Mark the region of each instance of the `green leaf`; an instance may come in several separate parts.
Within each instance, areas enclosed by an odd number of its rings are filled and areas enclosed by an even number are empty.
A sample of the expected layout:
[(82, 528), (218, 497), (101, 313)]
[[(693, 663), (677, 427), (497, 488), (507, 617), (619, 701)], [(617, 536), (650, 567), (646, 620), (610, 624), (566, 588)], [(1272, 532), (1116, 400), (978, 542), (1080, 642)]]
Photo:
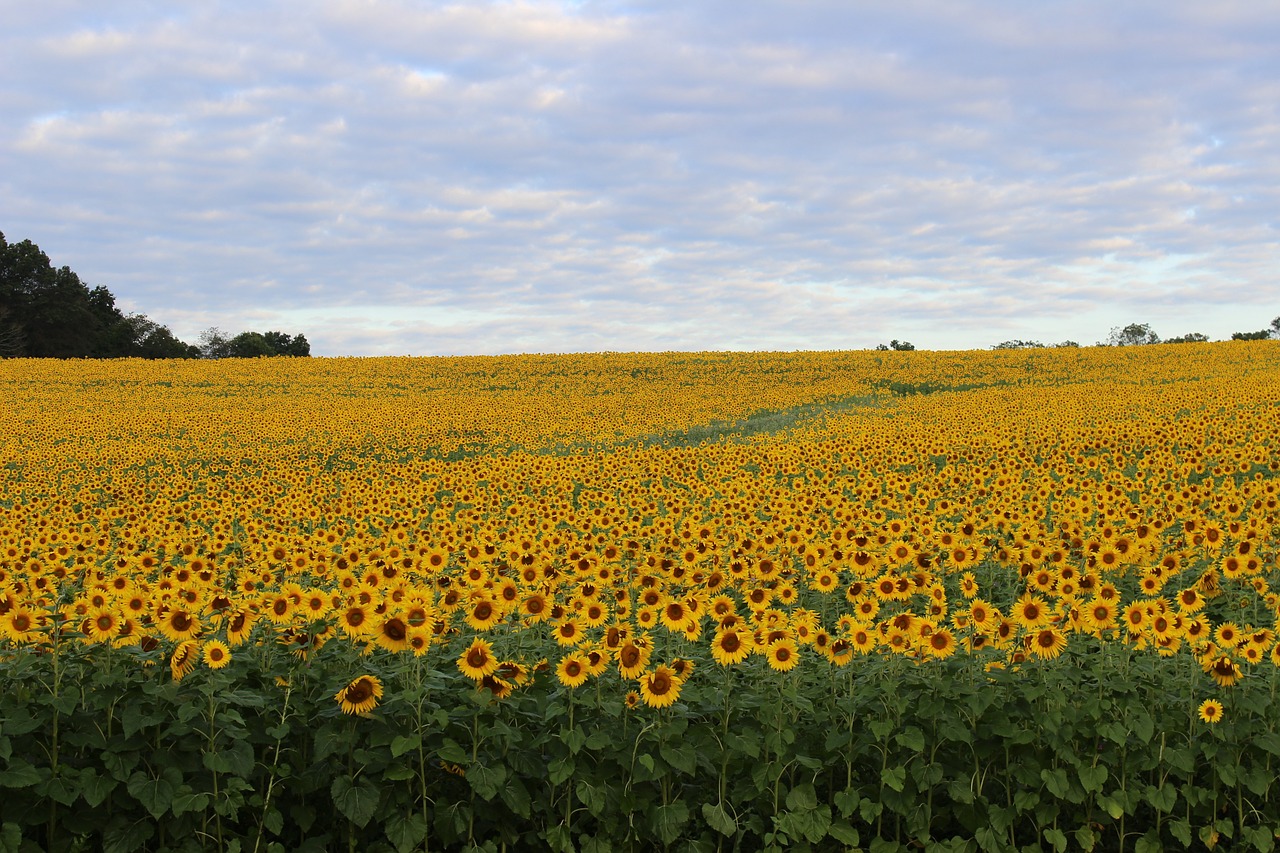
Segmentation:
[(1159, 811), (1166, 813), (1170, 812), (1176, 803), (1177, 799), (1177, 789), (1172, 785), (1165, 784), (1159, 787), (1149, 786), (1146, 795), (1146, 800)]
[(738, 832), (737, 821), (719, 804), (704, 803), (702, 807), (703, 818), (710, 827), (722, 835), (732, 837)]
[(426, 820), (419, 814), (402, 815), (398, 814), (387, 820), (386, 827), (387, 838), (392, 842), (398, 853), (407, 853), (420, 845), (427, 837), (429, 827)]
[(276, 836), (282, 835), (284, 822), (283, 814), (277, 809), (271, 807), (264, 815), (263, 824), (267, 831)]
[(638, 763), (652, 774), (654, 771), (655, 763), (651, 755), (645, 754), (638, 755)]
[(817, 797), (813, 784), (805, 783), (790, 790), (786, 797), (786, 804), (788, 809), (799, 811), (808, 811), (817, 808)]
[(1078, 771), (1079, 778), (1082, 786), (1086, 792), (1096, 793), (1101, 791), (1109, 775), (1107, 768), (1101, 765), (1092, 767), (1081, 766)]
[(1078, 847), (1087, 853), (1093, 850), (1100, 837), (1091, 827), (1083, 826), (1074, 833)]
[(1135, 853), (1162, 853), (1163, 847), (1160, 841), (1158, 833), (1152, 829), (1136, 840), (1134, 848)]
[(483, 799), (488, 801), (496, 797), (502, 784), (506, 778), (506, 771), (501, 765), (491, 768), (476, 763), (466, 770), (466, 777), (473, 790)]
[(895, 741), (909, 750), (913, 752), (922, 752), (925, 745), (925, 738), (923, 732), (917, 727), (911, 726), (898, 733), (895, 737)]
[(567, 745), (571, 754), (576, 754), (581, 750), (587, 739), (585, 734), (580, 730), (575, 727), (563, 733), (561, 736), (562, 741)]
[(1059, 768), (1053, 770), (1045, 769), (1041, 771), (1040, 776), (1049, 792), (1059, 799), (1065, 799), (1070, 789), (1070, 783), (1065, 769)]
[(677, 801), (668, 805), (655, 807), (652, 814), (651, 825), (660, 840), (665, 844), (672, 844), (680, 835), (689, 818), (688, 808), (683, 801)]
[(848, 788), (835, 794), (833, 800), (842, 817), (848, 818), (858, 807), (861, 797), (855, 788)]
[(15, 758), (0, 773), (0, 786), (11, 788), (22, 788), (34, 785), (41, 781), (42, 776), (38, 770), (24, 759)]
[(528, 818), (531, 814), (531, 798), (528, 790), (518, 777), (513, 777), (507, 784), (503, 786), (500, 793), (502, 801), (518, 816)]
[(660, 748), (660, 755), (670, 765), (683, 773), (691, 775), (695, 772), (697, 764), (697, 753), (692, 747), (682, 747), (676, 748), (669, 744), (663, 744)]
[(1112, 819), (1117, 820), (1125, 814), (1124, 806), (1117, 800), (1109, 796), (1100, 796), (1097, 800), (1099, 806), (1110, 815)]
[(20, 826), (6, 821), (0, 829), (0, 853), (18, 853), (21, 846), (22, 839), (22, 835)]
[(1067, 839), (1065, 834), (1059, 829), (1050, 827), (1044, 830), (1043, 835), (1045, 839), (1053, 848), (1058, 853), (1062, 853), (1067, 847)]
[(907, 772), (905, 767), (896, 767), (894, 768), (884, 768), (881, 773), (882, 783), (892, 789), (899, 792), (904, 790)]
[(422, 745), (422, 739), (420, 734), (414, 734), (410, 736), (401, 735), (394, 737), (390, 745), (390, 751), (393, 758), (397, 758), (408, 752), (417, 750)]
[(1139, 710), (1132, 719), (1132, 727), (1134, 732), (1143, 743), (1150, 743), (1154, 733), (1154, 722), (1151, 716), (1146, 711)]
[(153, 823), (143, 820), (129, 820), (125, 818), (117, 818), (105, 831), (103, 837), (103, 853), (133, 853), (144, 848), (148, 840), (154, 835), (155, 827)]
[(176, 817), (189, 812), (201, 812), (207, 807), (212, 795), (205, 793), (195, 793), (187, 786), (183, 786), (183, 789), (175, 793), (171, 807), (172, 812)]
[[(569, 756), (551, 762), (548, 766), (548, 777), (551, 782), (556, 785), (561, 784), (573, 777), (576, 767), (574, 759)], [(648, 756), (642, 756), (643, 759)]]
[(452, 764), (465, 765), (470, 762), (470, 756), (456, 741), (446, 738), (437, 753), (437, 757), (441, 760)]
[(356, 779), (346, 776), (339, 776), (332, 784), (330, 789), (335, 808), (359, 828), (365, 826), (374, 815), (379, 801), (379, 792), (372, 784), (363, 779)]
[(159, 819), (169, 808), (173, 801), (176, 786), (169, 777), (172, 768), (167, 768), (160, 778), (154, 778), (140, 771), (131, 776), (127, 786), (127, 791), (139, 801), (155, 819)]
[(101, 804), (118, 784), (117, 780), (109, 776), (101, 776), (92, 768), (86, 768), (81, 775), (81, 795), (90, 807), (95, 807)]
[(848, 847), (858, 847), (860, 838), (858, 831), (847, 823), (843, 821), (833, 821), (828, 829), (828, 833), (832, 838)]
[(1170, 833), (1185, 847), (1190, 847), (1192, 839), (1192, 829), (1190, 824), (1186, 819), (1174, 821), (1169, 824)]

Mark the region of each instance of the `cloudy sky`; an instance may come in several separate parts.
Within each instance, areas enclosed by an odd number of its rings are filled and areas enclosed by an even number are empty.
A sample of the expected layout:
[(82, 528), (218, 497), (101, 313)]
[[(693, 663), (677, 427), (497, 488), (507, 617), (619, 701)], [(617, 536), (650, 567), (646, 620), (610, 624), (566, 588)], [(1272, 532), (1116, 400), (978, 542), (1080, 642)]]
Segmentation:
[(1197, 330), (1215, 338), (1266, 326), (1280, 308), (1280, 4), (1252, 2), (943, 2), (815, 0), (784, 2), (428, 2), (424, 0), (223, 0), (199, 3), (52, 0), (6, 4), (0, 34), (0, 229), (10, 241), (33, 239), (51, 258), (192, 342), (207, 327), (305, 332), (316, 355), (469, 354), (548, 351), (867, 348), (896, 337), (930, 349), (983, 348), (1009, 338), (1097, 342), (1114, 326), (1144, 321), (1165, 337)]

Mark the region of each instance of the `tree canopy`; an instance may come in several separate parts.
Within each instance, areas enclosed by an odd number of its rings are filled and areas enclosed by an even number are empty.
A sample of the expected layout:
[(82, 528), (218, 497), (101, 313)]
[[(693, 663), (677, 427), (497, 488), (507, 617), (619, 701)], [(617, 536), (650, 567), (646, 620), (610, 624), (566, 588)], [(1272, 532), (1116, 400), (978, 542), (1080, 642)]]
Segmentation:
[(117, 307), (114, 295), (103, 286), (90, 288), (68, 267), (55, 268), (47, 255), (29, 240), (10, 244), (0, 232), (0, 357), (104, 358), (123, 357), (157, 358), (250, 357), (265, 355), (310, 356), (310, 346), (303, 334), (293, 336), (280, 332), (244, 332), (229, 339), (222, 337), (228, 347), (214, 351), (181, 341), (167, 327), (139, 314), (125, 314)]

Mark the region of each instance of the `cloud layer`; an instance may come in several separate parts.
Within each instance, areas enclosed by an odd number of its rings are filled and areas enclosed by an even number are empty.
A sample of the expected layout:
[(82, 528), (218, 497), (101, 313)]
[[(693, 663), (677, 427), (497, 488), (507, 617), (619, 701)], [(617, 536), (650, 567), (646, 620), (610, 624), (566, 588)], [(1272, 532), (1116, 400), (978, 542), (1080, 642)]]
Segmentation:
[(1257, 3), (623, 3), (426, 3), (413, 0), (332, 0), (328, 2), (92, 3), (67, 0), (11, 11), (0, 39), (0, 228), (10, 240), (25, 239), (189, 340), (208, 325), (306, 332), (317, 354), (449, 354), (536, 351), (860, 348), (899, 337), (929, 348), (984, 347), (1008, 338), (1100, 340), (1112, 326), (1147, 321), (1166, 336), (1199, 330), (1215, 337), (1263, 326), (1280, 311), (1280, 233), (1280, 9)]

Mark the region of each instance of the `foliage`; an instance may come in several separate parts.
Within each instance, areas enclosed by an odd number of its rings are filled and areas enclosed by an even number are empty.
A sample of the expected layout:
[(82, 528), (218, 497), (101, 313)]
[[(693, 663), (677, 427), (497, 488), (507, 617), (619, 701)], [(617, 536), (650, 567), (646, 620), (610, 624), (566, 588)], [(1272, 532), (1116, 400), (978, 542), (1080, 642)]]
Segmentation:
[(1032, 340), (1010, 339), (991, 346), (995, 350), (1022, 349), (1033, 349), (1044, 348), (1045, 344), (1039, 341)]
[(1127, 346), (1156, 344), (1160, 342), (1160, 338), (1151, 328), (1149, 324), (1141, 324), (1133, 323), (1123, 327), (1113, 327), (1104, 345), (1111, 346)]
[(310, 356), (310, 344), (302, 333), (294, 336), (278, 331), (270, 331), (263, 333), (248, 331), (229, 337), (215, 326), (201, 333), (199, 350), (203, 357), (212, 359), (233, 358), (249, 358), (279, 356)]
[(915, 346), (909, 342), (893, 339), (888, 345), (880, 344), (875, 348), (879, 351), (915, 351)]
[(1254, 332), (1236, 332), (1232, 334), (1231, 339), (1239, 341), (1246, 341), (1267, 340), (1271, 338), (1272, 334), (1270, 329), (1265, 329)]
[[(0, 358), (33, 357), (74, 358), (120, 358), (169, 359), (201, 357), (203, 348), (182, 342), (166, 327), (140, 314), (123, 314), (116, 305), (114, 295), (104, 287), (89, 288), (67, 267), (55, 269), (46, 255), (29, 239), (10, 245), (0, 233)], [(227, 349), (212, 357), (271, 355), (309, 356), (311, 347), (303, 335), (292, 336), (279, 332), (246, 332), (221, 342)]]
[(1209, 338), (1205, 334), (1197, 332), (1192, 332), (1181, 336), (1172, 337), (1163, 341), (1166, 343), (1195, 343), (1208, 342)]

